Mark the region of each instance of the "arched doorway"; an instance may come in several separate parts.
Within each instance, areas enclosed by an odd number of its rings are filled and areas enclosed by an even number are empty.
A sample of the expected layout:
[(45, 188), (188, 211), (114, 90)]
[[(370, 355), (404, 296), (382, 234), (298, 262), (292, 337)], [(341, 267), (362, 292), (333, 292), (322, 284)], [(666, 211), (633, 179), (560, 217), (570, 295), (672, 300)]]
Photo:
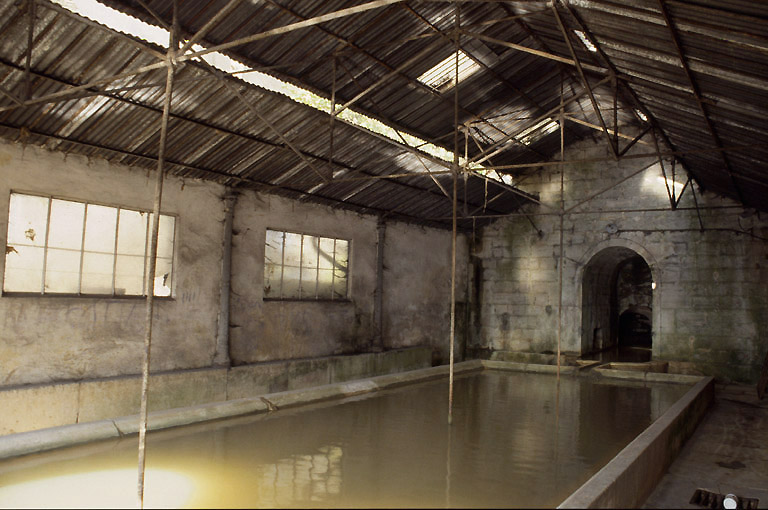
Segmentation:
[(653, 279), (651, 270), (645, 259), (632, 249), (619, 246), (604, 248), (591, 258), (584, 269), (582, 281), (582, 354), (587, 357), (613, 361), (647, 361), (651, 360), (652, 334), (652, 311)]

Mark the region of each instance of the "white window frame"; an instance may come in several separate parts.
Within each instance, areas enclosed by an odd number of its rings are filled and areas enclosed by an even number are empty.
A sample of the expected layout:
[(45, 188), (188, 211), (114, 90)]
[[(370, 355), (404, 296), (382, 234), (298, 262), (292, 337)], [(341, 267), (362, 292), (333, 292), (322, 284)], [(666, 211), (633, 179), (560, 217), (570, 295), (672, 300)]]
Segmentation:
[[(147, 284), (146, 277), (149, 267), (152, 211), (138, 208), (59, 196), (32, 192), (11, 190), (9, 197), (8, 214), (6, 224), (10, 229), (11, 202), (10, 196), (17, 195), (48, 199), (48, 207), (46, 225), (45, 241), (42, 247), (44, 251), (43, 261), (41, 269), (42, 275), (40, 292), (10, 290), (6, 290), (6, 281), (5, 275), (8, 270), (8, 257), (13, 254), (13, 245), (8, 242), (9, 232), (6, 233), (6, 255), (3, 277), (2, 296), (84, 297), (137, 298), (143, 299), (147, 297)], [(57, 292), (46, 290), (47, 255), (50, 248), (49, 244), (52, 204), (54, 200), (84, 204), (83, 225), (82, 239), (80, 245), (80, 261), (78, 279), (78, 292)], [(90, 253), (85, 249), (86, 227), (88, 206), (96, 206), (114, 209), (116, 214), (114, 247), (110, 255), (113, 255), (112, 288), (111, 293), (82, 293), (84, 253)], [(146, 215), (146, 222), (143, 271), (142, 278), (142, 294), (117, 293), (115, 287), (119, 232), (119, 220), (121, 211), (131, 211)], [(171, 269), (171, 277), (170, 294), (166, 296), (155, 294), (156, 299), (173, 299), (175, 294), (177, 263), (176, 259), (177, 255), (176, 245), (178, 226), (178, 215), (160, 213), (161, 217), (173, 218)], [(25, 246), (18, 243), (14, 243), (18, 246)]]
[[(264, 289), (263, 300), (268, 301), (297, 301), (314, 302), (321, 301), (350, 302), (350, 270), (351, 251), (352, 245), (351, 240), (342, 238), (324, 236), (302, 232), (297, 232), (273, 228), (267, 228), (265, 234), (264, 277), (263, 285)], [(332, 276), (330, 297), (319, 297), (319, 291), (320, 273), (319, 268), (320, 252), (319, 248), (315, 267), (304, 266), (303, 262), (304, 237), (317, 238), (318, 244), (323, 240), (329, 240), (334, 242), (332, 265), (331, 272)], [(284, 289), (283, 278), (286, 266), (285, 242), (286, 234), (291, 234), (301, 236), (300, 243), (299, 264), (299, 296), (284, 296)], [(338, 252), (336, 246), (339, 241), (346, 242), (347, 266), (340, 269), (344, 272), (344, 296), (336, 297), (336, 280), (337, 263), (336, 256)], [(279, 263), (270, 263), (267, 258), (266, 247), (269, 236), (268, 232), (282, 234), (281, 259)], [(304, 269), (314, 270), (315, 274), (314, 294), (302, 295)], [(278, 288), (276, 292), (268, 294), (266, 287), (273, 281), (268, 281), (267, 276), (270, 264), (279, 270)]]

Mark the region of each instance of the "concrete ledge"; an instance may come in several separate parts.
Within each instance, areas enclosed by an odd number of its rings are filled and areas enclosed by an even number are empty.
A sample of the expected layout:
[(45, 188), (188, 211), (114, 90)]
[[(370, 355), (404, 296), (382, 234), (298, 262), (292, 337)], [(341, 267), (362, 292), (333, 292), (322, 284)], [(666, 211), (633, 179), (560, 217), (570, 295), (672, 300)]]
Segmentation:
[[(427, 367), (431, 365), (431, 347), (414, 347), (382, 352), (309, 359), (282, 360), (229, 368), (215, 367), (153, 374), (150, 378), (149, 412), (246, 398), (264, 394), (305, 388)], [(137, 375), (92, 380), (0, 389), (0, 436), (80, 423), (114, 419), (139, 413), (141, 377)]]
[(637, 372), (624, 372), (616, 370), (603, 370), (600, 375), (625, 379), (645, 380), (658, 379), (657, 382), (691, 382), (691, 378), (698, 381), (691, 389), (605, 466), (561, 504), (557, 508), (636, 508), (643, 504), (677, 455), (685, 441), (690, 437), (714, 398), (714, 379), (679, 375), (645, 373), (644, 378)]
[[(302, 389), (270, 393), (258, 396), (152, 412), (148, 414), (148, 430), (157, 430), (232, 417), (269, 412), (265, 399), (278, 408), (288, 408), (335, 399), (343, 398), (440, 378), (448, 374), (449, 366), (434, 367)], [(8, 435), (0, 437), (0, 458), (7, 458), (100, 440), (114, 439), (138, 433), (140, 416), (136, 414), (112, 419), (79, 424), (61, 426)], [(484, 369), (482, 364), (476, 360), (455, 364), (454, 369), (455, 375)]]
[[(514, 371), (536, 373), (543, 373), (556, 374), (558, 369), (556, 365), (528, 363), (508, 361), (482, 360), (482, 366), (489, 369)], [(561, 365), (560, 370), (561, 374), (573, 374), (579, 371), (583, 367), (575, 366), (569, 366)]]
[(529, 364), (550, 365), (556, 364), (556, 354), (550, 354), (529, 352), (497, 350), (491, 353), (490, 361), (512, 362)]
[(594, 368), (594, 372), (605, 378), (621, 379), (648, 382), (659, 382), (689, 384), (696, 384), (702, 380), (702, 376), (678, 374), (663, 373), (635, 370), (622, 370), (614, 368), (604, 368), (602, 366)]
[(105, 420), (90, 423), (55, 427), (34, 431), (15, 434), (0, 437), (0, 459), (34, 453), (94, 441), (121, 437), (120, 432), (113, 422)]

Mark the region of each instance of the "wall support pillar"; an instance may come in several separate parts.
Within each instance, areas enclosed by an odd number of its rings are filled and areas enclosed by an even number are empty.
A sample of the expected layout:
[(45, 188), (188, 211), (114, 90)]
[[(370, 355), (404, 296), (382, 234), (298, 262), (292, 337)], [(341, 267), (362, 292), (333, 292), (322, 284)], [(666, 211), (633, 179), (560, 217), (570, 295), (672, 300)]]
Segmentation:
[(384, 251), (386, 228), (386, 223), (383, 217), (380, 217), (377, 224), (377, 262), (376, 285), (374, 299), (374, 314), (375, 332), (372, 347), (372, 352), (379, 352), (383, 351), (383, 296), (384, 260)]
[(222, 266), (220, 288), (220, 303), (216, 349), (213, 362), (213, 366), (230, 366), (231, 362), (229, 354), (229, 330), (231, 275), (232, 243), (234, 214), (236, 203), (237, 193), (230, 189), (224, 197), (225, 215), (223, 237)]

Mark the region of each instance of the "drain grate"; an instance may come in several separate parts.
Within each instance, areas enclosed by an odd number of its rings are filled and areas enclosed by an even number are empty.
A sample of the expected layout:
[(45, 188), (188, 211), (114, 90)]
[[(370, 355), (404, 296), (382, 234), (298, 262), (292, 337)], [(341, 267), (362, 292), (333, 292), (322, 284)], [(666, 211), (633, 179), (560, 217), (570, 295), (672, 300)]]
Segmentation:
[[(708, 507), (714, 509), (718, 509), (725, 508), (723, 504), (725, 497), (725, 495), (704, 489), (697, 489), (694, 493), (689, 503), (704, 507)], [(759, 500), (755, 498), (745, 498), (740, 496), (736, 496), (736, 510), (757, 510), (758, 506)]]

